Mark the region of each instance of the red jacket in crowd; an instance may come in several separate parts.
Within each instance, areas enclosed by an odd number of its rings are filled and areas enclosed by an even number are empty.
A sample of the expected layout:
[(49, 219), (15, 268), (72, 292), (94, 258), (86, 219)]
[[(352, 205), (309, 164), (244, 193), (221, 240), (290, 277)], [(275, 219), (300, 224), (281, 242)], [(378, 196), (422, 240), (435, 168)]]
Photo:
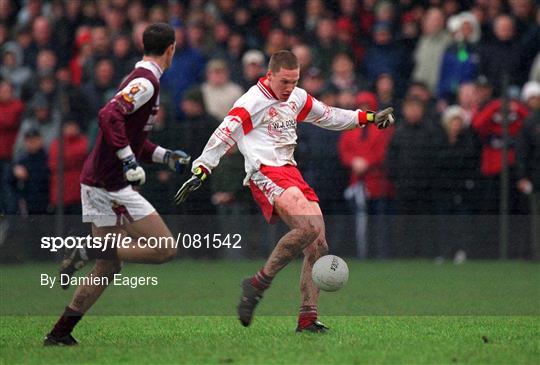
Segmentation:
[(13, 147), (16, 139), (22, 116), (24, 109), (24, 104), (19, 100), (12, 100), (8, 102), (0, 102), (0, 160), (11, 160), (13, 151)]
[[(481, 171), (484, 176), (494, 176), (499, 174), (502, 170), (502, 137), (503, 133), (502, 118), (502, 101), (498, 99), (489, 103), (474, 116), (472, 123), (473, 127), (481, 138), (483, 144), (481, 156)], [(510, 142), (508, 152), (508, 158), (509, 166), (514, 166), (516, 161), (515, 144), (512, 142), (518, 134), (528, 113), (528, 109), (522, 104), (517, 101), (511, 100), (508, 116), (509, 118), (509, 132)]]
[(386, 152), (394, 131), (393, 128), (379, 130), (375, 125), (371, 124), (363, 128), (356, 128), (358, 129), (343, 132), (340, 137), (339, 146), (339, 155), (343, 165), (349, 168), (351, 168), (354, 157), (361, 157), (367, 160), (369, 167), (366, 173), (362, 176), (357, 176), (351, 173), (351, 185), (359, 180), (364, 181), (369, 199), (376, 199), (394, 196), (394, 189), (393, 185), (387, 177), (384, 167), (384, 163)]
[[(64, 138), (64, 190), (63, 194), (65, 206), (75, 204), (80, 202), (80, 184), (79, 180), (87, 154), (88, 146), (88, 140), (86, 136), (82, 135), (77, 135)], [(50, 195), (50, 200), (51, 204), (56, 205), (57, 201), (58, 167), (58, 151), (59, 153), (58, 139), (55, 139), (51, 145), (49, 155), (49, 167), (51, 172)]]

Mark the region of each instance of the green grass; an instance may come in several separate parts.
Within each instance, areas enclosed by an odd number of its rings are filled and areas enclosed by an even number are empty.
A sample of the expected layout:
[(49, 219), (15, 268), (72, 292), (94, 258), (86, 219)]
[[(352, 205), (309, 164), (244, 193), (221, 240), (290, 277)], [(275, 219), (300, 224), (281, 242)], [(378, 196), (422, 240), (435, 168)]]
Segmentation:
[(238, 280), (259, 268), (262, 262), (224, 261), (178, 261), (161, 266), (125, 265), (124, 275), (146, 275), (158, 277), (159, 285), (135, 288), (110, 287), (73, 333), (82, 343), (76, 348), (42, 348), (41, 341), (74, 291), (39, 287), (40, 273), (54, 274), (56, 266), (48, 264), (0, 266), (0, 364), (159, 363), (207, 363), (222, 364), (281, 363), (326, 364), (421, 363), (536, 364), (540, 362), (540, 266), (532, 263), (516, 262), (469, 262), (462, 266), (436, 265), (428, 261), (357, 262), (349, 260), (351, 274), (348, 285), (337, 293), (322, 293), (320, 307), (321, 320), (333, 328), (330, 334), (324, 335), (294, 334), (295, 315), (298, 305), (298, 284), (299, 262), (285, 269), (278, 277), (262, 302), (252, 327), (242, 328), (233, 315), (239, 293)]

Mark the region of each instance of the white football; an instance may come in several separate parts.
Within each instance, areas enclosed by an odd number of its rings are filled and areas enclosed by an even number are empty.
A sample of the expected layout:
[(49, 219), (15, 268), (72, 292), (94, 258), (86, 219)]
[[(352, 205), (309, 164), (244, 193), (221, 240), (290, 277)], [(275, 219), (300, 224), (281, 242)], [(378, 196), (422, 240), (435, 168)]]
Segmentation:
[(334, 255), (327, 255), (318, 259), (315, 263), (312, 270), (312, 277), (313, 281), (318, 288), (322, 290), (331, 292), (336, 291), (343, 287), (346, 283), (348, 279), (349, 273), (348, 267), (345, 261), (339, 257)]

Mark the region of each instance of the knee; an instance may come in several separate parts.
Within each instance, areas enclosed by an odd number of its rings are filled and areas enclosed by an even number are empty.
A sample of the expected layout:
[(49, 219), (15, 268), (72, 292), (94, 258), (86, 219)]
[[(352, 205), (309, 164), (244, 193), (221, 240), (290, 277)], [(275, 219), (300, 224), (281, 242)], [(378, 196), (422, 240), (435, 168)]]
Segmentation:
[(321, 229), (318, 226), (314, 225), (309, 225), (309, 226), (299, 229), (302, 244), (302, 248), (308, 247), (310, 245), (315, 241), (317, 240), (321, 233)]
[(175, 258), (177, 253), (177, 249), (175, 248), (161, 248), (163, 249), (159, 249), (156, 253), (155, 262), (159, 264), (168, 262)]
[(97, 276), (112, 278), (115, 274), (117, 274), (121, 271), (122, 265), (120, 261), (114, 260), (97, 260), (96, 263), (96, 268)]

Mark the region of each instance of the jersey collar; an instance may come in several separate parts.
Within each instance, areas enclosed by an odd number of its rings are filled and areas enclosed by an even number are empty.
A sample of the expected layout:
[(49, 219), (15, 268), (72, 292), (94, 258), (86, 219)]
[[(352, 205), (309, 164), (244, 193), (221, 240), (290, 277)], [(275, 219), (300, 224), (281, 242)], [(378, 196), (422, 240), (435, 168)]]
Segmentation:
[(271, 88), (266, 85), (265, 82), (267, 79), (267, 77), (265, 76), (260, 78), (257, 84), (257, 85), (260, 90), (266, 97), (270, 99), (274, 99), (279, 100), (275, 94), (271, 89)]
[(159, 80), (163, 73), (163, 71), (160, 66), (155, 63), (156, 62), (146, 60), (142, 60), (138, 62), (137, 62), (135, 66), (135, 68), (144, 68), (152, 72), (157, 79)]

